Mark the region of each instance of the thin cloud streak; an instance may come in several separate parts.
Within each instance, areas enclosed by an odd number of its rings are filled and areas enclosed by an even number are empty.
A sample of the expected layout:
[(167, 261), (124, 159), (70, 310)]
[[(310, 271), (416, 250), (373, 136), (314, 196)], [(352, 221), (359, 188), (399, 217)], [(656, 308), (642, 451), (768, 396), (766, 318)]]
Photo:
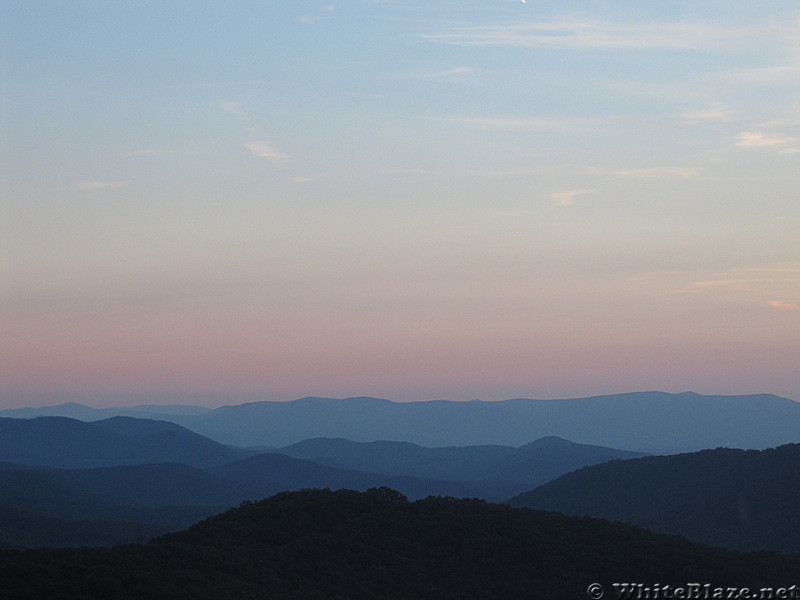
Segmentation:
[(800, 283), (800, 278), (755, 278), (749, 279), (742, 278), (738, 279), (728, 279), (718, 280), (698, 281), (679, 291), (689, 291), (708, 288), (722, 288), (739, 291), (756, 291), (765, 284), (786, 283)]
[(476, 128), (496, 130), (577, 130), (595, 128), (602, 125), (609, 126), (618, 121), (618, 117), (588, 118), (576, 117), (513, 118), (495, 117), (449, 116), (436, 119), (440, 121), (461, 124)]
[(709, 122), (729, 122), (734, 120), (734, 114), (732, 110), (721, 104), (716, 104), (708, 108), (692, 111), (687, 111), (676, 115), (676, 119), (688, 124), (697, 124)]
[(800, 266), (795, 263), (780, 264), (751, 267), (734, 268), (718, 273), (716, 278), (707, 278), (699, 279), (674, 291), (678, 293), (698, 293), (704, 291), (718, 290), (728, 292), (747, 292), (763, 294), (775, 297), (781, 295), (793, 295), (800, 292)]
[(764, 267), (753, 267), (732, 269), (731, 272), (756, 272), (779, 273), (796, 273), (800, 276), (800, 266), (766, 266)]
[(593, 193), (597, 190), (591, 189), (574, 189), (572, 190), (568, 190), (547, 194), (544, 196), (555, 205), (565, 207), (575, 205), (575, 200), (578, 196)]
[(143, 156), (163, 154), (162, 150), (154, 148), (144, 148), (142, 149), (136, 150), (129, 153), (129, 157), (139, 157)]
[(770, 134), (758, 131), (747, 131), (738, 133), (738, 141), (735, 145), (738, 147), (770, 147), (795, 142), (797, 138), (792, 137), (781, 134)]
[(671, 23), (641, 23), (634, 25), (597, 19), (564, 18), (556, 21), (541, 21), (533, 23), (473, 27), (441, 33), (422, 35), (425, 39), (442, 43), (465, 46), (511, 46), (535, 48), (568, 49), (603, 49), (636, 50), (647, 49), (692, 50), (729, 47), (735, 49), (738, 42), (743, 39), (764, 36), (757, 28), (723, 27), (705, 23), (683, 21)]
[(781, 300), (771, 300), (766, 303), (766, 305), (774, 310), (779, 311), (800, 311), (800, 304), (793, 302), (788, 302)]
[(280, 162), (286, 159), (290, 158), (290, 156), (261, 141), (252, 141), (244, 144), (244, 147), (257, 157), (264, 158), (274, 162)]
[(249, 115), (243, 110), (239, 102), (233, 101), (226, 101), (221, 104), (222, 110), (237, 117), (241, 119), (248, 119)]
[(413, 79), (429, 79), (433, 80), (460, 81), (464, 80), (465, 76), (473, 75), (478, 72), (475, 68), (467, 66), (458, 66), (448, 69), (442, 70), (413, 72), (400, 75), (402, 77)]
[(71, 184), (70, 189), (81, 191), (88, 191), (120, 188), (124, 186), (126, 182), (119, 180), (90, 180), (86, 181), (81, 181)]
[(442, 71), (433, 72), (428, 74), (429, 77), (445, 77), (455, 75), (471, 74), (477, 71), (473, 68), (465, 66), (460, 66), (448, 70)]
[(657, 167), (645, 167), (621, 169), (615, 169), (592, 167), (588, 171), (595, 175), (611, 175), (621, 177), (646, 178), (671, 178), (688, 179), (698, 176), (704, 169), (695, 167), (659, 166)]
[(797, 289), (800, 287), (800, 277), (756, 277), (746, 278), (741, 277), (737, 278), (715, 279), (696, 281), (676, 291), (678, 293), (696, 292), (701, 290), (718, 289), (727, 291), (748, 292), (775, 292), (780, 289), (784, 290)]

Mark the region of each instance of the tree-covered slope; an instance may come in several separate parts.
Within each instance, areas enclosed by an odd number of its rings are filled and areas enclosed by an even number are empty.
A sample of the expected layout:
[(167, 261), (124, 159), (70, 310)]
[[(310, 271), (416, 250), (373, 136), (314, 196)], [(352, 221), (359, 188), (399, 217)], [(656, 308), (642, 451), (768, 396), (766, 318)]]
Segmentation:
[(170, 534), (145, 545), (100, 549), (0, 551), (0, 586), (9, 600), (48, 599), (246, 600), (250, 599), (447, 600), (585, 599), (587, 586), (595, 581), (608, 587), (616, 581), (684, 585), (688, 582), (707, 582), (727, 586), (791, 586), (800, 578), (800, 557), (765, 554), (742, 554), (694, 544), (678, 537), (653, 534), (636, 527), (587, 518), (576, 518), (472, 500), (432, 497), (414, 502), (385, 487), (364, 492), (317, 490), (286, 492), (209, 518), (183, 532)]
[[(168, 464), (81, 470), (69, 470), (23, 467), (0, 469), (0, 547), (107, 545), (145, 541), (158, 534), (184, 528), (204, 517), (239, 503), (244, 495), (244, 490), (236, 490), (235, 482), (220, 480), (205, 472), (188, 466)], [(139, 482), (129, 474), (128, 470), (139, 471)], [(209, 486), (209, 480), (216, 484), (216, 489)], [(257, 497), (251, 492), (247, 497)]]
[(762, 451), (721, 448), (671, 456), (655, 456), (623, 461), (615, 461), (583, 468), (513, 498), (509, 504), (556, 511), (573, 515), (587, 515), (629, 522), (661, 532), (679, 534), (696, 541), (742, 550), (774, 550), (800, 553), (800, 444), (790, 444)]

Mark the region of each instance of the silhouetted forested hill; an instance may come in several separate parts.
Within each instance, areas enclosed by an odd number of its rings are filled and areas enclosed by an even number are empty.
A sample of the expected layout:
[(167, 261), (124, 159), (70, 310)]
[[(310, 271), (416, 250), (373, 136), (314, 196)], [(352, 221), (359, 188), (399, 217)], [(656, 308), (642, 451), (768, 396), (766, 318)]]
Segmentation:
[(0, 589), (8, 600), (51, 599), (185, 600), (254, 599), (308, 600), (330, 598), (357, 600), (518, 600), (586, 599), (586, 587), (595, 581), (604, 585), (610, 598), (614, 581), (684, 585), (690, 582), (709, 582), (717, 586), (793, 586), (800, 576), (800, 557), (763, 554), (742, 554), (693, 544), (681, 538), (652, 534), (636, 527), (486, 503), (482, 501), (435, 498), (409, 502), (396, 491), (380, 487), (366, 492), (315, 490), (288, 492), (214, 516), (181, 533), (171, 534), (146, 545), (98, 549), (0, 551)]
[[(176, 511), (166, 511), (159, 515), (150, 515), (151, 520), (145, 521), (141, 513), (134, 515), (141, 520), (82, 519), (78, 520), (44, 516), (38, 513), (6, 507), (1, 507), (0, 512), (0, 548), (18, 548), (52, 546), (111, 546), (122, 543), (143, 543), (157, 536), (189, 525), (210, 513), (209, 511), (192, 510), (187, 507), (181, 515)], [(1, 590), (0, 598), (4, 596)]]
[(634, 523), (661, 532), (681, 534), (692, 540), (742, 550), (766, 549), (800, 553), (800, 444), (789, 444), (772, 449), (747, 451), (723, 448), (670, 456), (657, 456), (600, 464), (575, 471), (512, 499), (509, 504), (557, 511), (567, 514), (601, 517)]
[[(22, 467), (0, 470), (0, 547), (103, 545), (144, 541), (158, 534), (186, 527), (202, 518), (239, 503), (243, 497), (261, 497), (249, 491), (237, 490), (235, 481), (217, 487), (217, 496), (211, 497), (213, 490), (206, 484), (219, 478), (185, 465), (141, 465), (129, 468), (141, 470), (145, 484), (124, 472), (129, 467), (122, 467), (92, 470), (68, 470)], [(182, 488), (181, 500), (171, 505), (169, 500), (175, 500), (175, 488)], [(200, 505), (202, 500), (210, 500), (207, 506)], [(197, 485), (197, 489), (187, 488), (187, 484)]]

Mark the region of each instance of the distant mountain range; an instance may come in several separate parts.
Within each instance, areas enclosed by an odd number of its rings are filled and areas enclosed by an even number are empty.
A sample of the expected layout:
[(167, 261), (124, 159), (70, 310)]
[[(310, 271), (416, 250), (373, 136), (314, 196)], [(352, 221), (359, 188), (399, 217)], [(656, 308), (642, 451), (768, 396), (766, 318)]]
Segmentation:
[[(0, 417), (0, 546), (128, 543), (178, 528), (246, 500), (255, 500), (286, 490), (321, 488), (362, 490), (388, 486), (414, 499), (430, 496), (474, 497), (551, 510), (623, 520), (660, 531), (731, 548), (800, 552), (800, 448), (797, 444), (800, 428), (800, 403), (772, 396), (707, 396), (655, 392), (568, 400), (539, 401), (395, 403), (371, 398), (333, 399), (309, 398), (286, 403), (262, 402), (213, 409), (161, 407), (163, 419), (110, 416), (110, 412), (71, 404), (26, 413), (66, 410), (104, 418), (86, 421), (60, 416), (28, 418)], [(643, 456), (643, 449), (726, 446), (760, 447), (766, 443), (777, 447), (762, 452), (722, 449), (670, 456)], [(132, 407), (122, 410), (152, 415), (154, 407)], [(592, 440), (616, 440), (624, 450)], [(564, 431), (573, 433), (581, 444), (561, 437)], [(529, 434), (521, 444), (492, 441), (519, 439)], [(413, 440), (432, 440), (432, 448)], [(218, 440), (237, 439), (235, 446)], [(483, 443), (451, 443), (478, 439)]]
[(800, 553), (800, 444), (791, 444), (761, 451), (721, 448), (671, 456), (652, 456), (632, 460), (608, 462), (579, 469), (512, 499), (511, 505), (556, 511), (572, 515), (586, 515), (633, 523), (659, 532), (679, 534), (695, 541), (742, 550), (776, 550)]
[(176, 598), (212, 598), (308, 600), (314, 598), (424, 600), (479, 598), (510, 600), (541, 600), (585, 598), (602, 585), (607, 597), (615, 597), (614, 582), (683, 586), (683, 597), (708, 581), (712, 592), (720, 586), (790, 588), (800, 578), (800, 557), (771, 554), (742, 554), (694, 544), (675, 536), (657, 535), (633, 526), (516, 508), (469, 499), (431, 498), (410, 502), (395, 490), (378, 488), (364, 492), (315, 490), (282, 493), (262, 501), (244, 505), (144, 545), (99, 549), (38, 549), (22, 552), (0, 551), (0, 588), (5, 599), (27, 600), (71, 598), (172, 600)]
[(73, 469), (159, 463), (173, 463), (204, 468), (232, 479), (276, 481), (270, 492), (301, 487), (348, 487), (364, 489), (378, 485), (392, 485), (413, 497), (430, 494), (469, 495), (500, 499), (531, 488), (582, 466), (614, 459), (633, 458), (643, 454), (602, 447), (578, 444), (552, 436), (515, 448), (506, 445), (428, 448), (405, 442), (357, 442), (341, 439), (317, 438), (267, 452), (225, 446), (171, 422), (126, 417), (113, 417), (98, 421), (86, 422), (64, 417), (38, 417), (31, 419), (0, 418), (0, 461), (21, 465)]
[(116, 416), (124, 416), (145, 419), (164, 420), (164, 417), (189, 416), (199, 415), (212, 410), (203, 406), (189, 405), (143, 405), (123, 407), (95, 408), (74, 402), (67, 402), (53, 406), (37, 408), (26, 407), (22, 408), (0, 410), (0, 417), (17, 418), (32, 418), (42, 416), (58, 416), (72, 418), (87, 421), (101, 420)]
[(575, 399), (549, 400), (516, 399), (494, 402), (475, 401), (465, 402), (440, 401), (399, 403), (373, 398), (328, 399), (324, 398), (306, 398), (288, 402), (256, 402), (222, 407), (211, 410), (200, 407), (137, 407), (120, 409), (92, 409), (73, 404), (37, 409), (18, 409), (0, 412), (0, 416), (70, 415), (88, 419), (108, 418), (116, 410), (121, 414), (156, 415), (158, 419), (171, 421), (221, 443), (243, 447), (259, 446), (282, 447), (313, 438), (341, 438), (361, 442), (384, 440), (407, 442), (429, 447), (491, 445), (520, 446), (538, 438), (556, 436), (580, 443), (648, 453), (678, 453), (719, 446), (760, 449), (796, 442), (800, 428), (800, 402), (771, 395), (720, 396), (685, 393), (643, 392)]
[(575, 444), (559, 438), (546, 438), (519, 448), (495, 446), (428, 449), (408, 443), (385, 442), (361, 443), (344, 440), (314, 439), (268, 453), (225, 446), (170, 422), (122, 417), (86, 422), (64, 417), (40, 417), (31, 419), (0, 418), (0, 510), (5, 516), (6, 526), (0, 518), (0, 546), (124, 543), (185, 526), (197, 519), (248, 500), (259, 499), (281, 491), (306, 488), (363, 489), (390, 485), (412, 498), (439, 495), (501, 500), (584, 465), (639, 454), (605, 448)]

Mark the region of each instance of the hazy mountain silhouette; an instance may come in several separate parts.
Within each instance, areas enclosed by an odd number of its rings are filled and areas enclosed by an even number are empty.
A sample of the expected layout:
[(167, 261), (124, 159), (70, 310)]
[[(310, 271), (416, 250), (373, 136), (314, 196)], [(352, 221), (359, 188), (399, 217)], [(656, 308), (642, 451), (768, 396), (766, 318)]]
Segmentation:
[(143, 419), (162, 419), (166, 416), (187, 416), (198, 415), (211, 410), (203, 406), (179, 404), (173, 405), (156, 405), (150, 404), (134, 406), (103, 408), (95, 408), (74, 402), (66, 402), (58, 405), (36, 408), (30, 407), (0, 410), (0, 417), (15, 418), (33, 418), (43, 416), (52, 416), (65, 417), (87, 421), (95, 421), (117, 416), (125, 416)]
[(770, 395), (728, 396), (705, 396), (692, 393), (676, 394), (646, 392), (563, 400), (538, 400), (520, 399), (497, 402), (459, 402), (443, 401), (398, 403), (371, 398), (329, 399), (309, 398), (288, 402), (259, 402), (218, 408), (197, 416), (168, 418), (197, 432), (224, 443), (242, 446), (285, 446), (316, 437), (342, 438), (363, 442), (379, 440), (405, 441), (429, 447), (485, 445), (494, 444), (517, 446), (545, 436), (558, 436), (575, 442), (641, 452), (674, 453), (719, 446), (747, 448), (765, 448), (795, 442), (800, 428), (800, 403)]
[(545, 482), (585, 465), (616, 459), (633, 458), (643, 454), (589, 445), (576, 444), (552, 435), (517, 448), (499, 445), (428, 448), (405, 442), (389, 442), (383, 441), (362, 443), (341, 439), (318, 438), (302, 442), (277, 450), (281, 453), (336, 467), (394, 475), (403, 475), (445, 480), (499, 483), (516, 486), (520, 491)]
[(0, 551), (0, 585), (6, 598), (13, 600), (52, 598), (141, 599), (212, 598), (308, 600), (314, 598), (425, 600), (476, 598), (543, 600), (585, 598), (587, 586), (594, 581), (604, 585), (609, 596), (613, 594), (611, 583), (624, 581), (685, 585), (689, 582), (715, 582), (727, 586), (794, 586), (800, 573), (800, 557), (765, 554), (744, 554), (693, 544), (679, 537), (654, 534), (633, 526), (529, 510), (471, 500), (432, 498), (411, 502), (392, 489), (380, 488), (365, 492), (316, 490), (283, 493), (256, 503), (250, 503), (208, 519), (182, 532), (170, 534), (145, 545), (98, 549)]
[[(221, 407), (211, 410), (197, 408), (198, 414), (159, 414), (157, 418), (174, 422), (219, 442), (237, 446), (283, 447), (311, 438), (342, 438), (362, 442), (381, 440), (404, 441), (428, 447), (491, 445), (519, 446), (540, 437), (557, 436), (580, 443), (650, 453), (676, 453), (720, 446), (760, 449), (795, 442), (800, 426), (800, 402), (771, 395), (713, 396), (690, 393), (638, 392), (585, 398), (553, 400), (516, 399), (494, 402), (475, 401), (465, 402), (441, 401), (400, 403), (372, 398), (350, 398), (346, 399), (306, 398), (288, 402), (255, 402)], [(24, 413), (16, 412), (15, 416), (47, 413), (52, 407)], [(184, 406), (179, 410), (185, 413), (193, 410)], [(0, 415), (11, 416), (8, 411), (0, 411)]]
[(39, 417), (31, 419), (0, 418), (0, 460), (22, 464), (71, 468), (117, 465), (139, 463), (178, 462), (190, 465), (204, 466), (224, 463), (249, 455), (247, 451), (226, 446), (202, 436), (171, 422), (123, 417), (114, 417), (100, 421), (86, 422), (64, 417)]
[(599, 464), (575, 471), (510, 500), (510, 504), (557, 511), (574, 515), (586, 515), (630, 522), (661, 532), (679, 534), (696, 541), (743, 550), (775, 550), (800, 553), (800, 444), (791, 444), (761, 451), (721, 448), (671, 456), (657, 456)]

